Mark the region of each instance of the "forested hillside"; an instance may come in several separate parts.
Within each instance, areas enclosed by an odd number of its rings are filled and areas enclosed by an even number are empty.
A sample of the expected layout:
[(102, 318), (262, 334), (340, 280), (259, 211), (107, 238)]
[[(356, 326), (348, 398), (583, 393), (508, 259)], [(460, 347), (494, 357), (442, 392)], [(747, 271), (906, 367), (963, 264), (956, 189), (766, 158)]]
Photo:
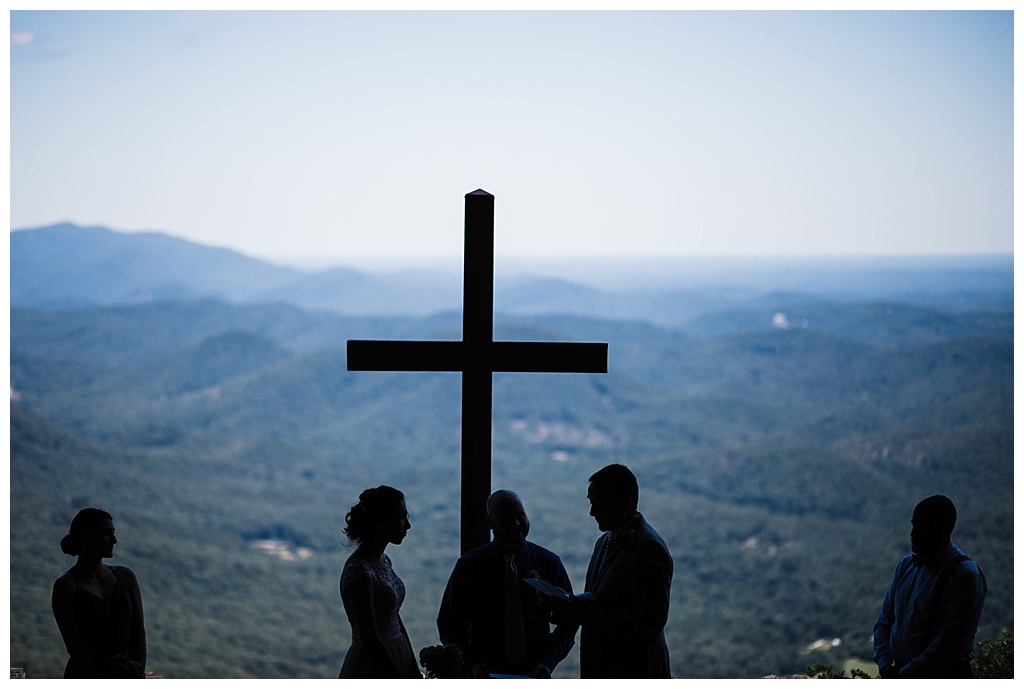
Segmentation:
[[(801, 671), (807, 664), (871, 659), (870, 631), (895, 564), (909, 549), (909, 514), (918, 499), (940, 491), (955, 500), (961, 516), (953, 539), (984, 567), (990, 590), (979, 639), (1013, 629), (1013, 320), (1011, 283), (996, 289), (960, 294), (953, 309), (934, 297), (913, 303), (883, 298), (831, 300), (820, 294), (761, 294), (668, 326), (650, 320), (544, 313), (496, 316), (496, 339), (608, 341), (610, 370), (606, 375), (495, 374), (493, 486), (519, 491), (533, 521), (531, 539), (561, 554), (575, 587), (581, 587), (597, 530), (587, 511), (586, 477), (608, 462), (624, 462), (635, 470), (641, 485), (641, 509), (667, 542), (676, 561), (667, 638), (677, 677), (752, 677)], [(72, 563), (57, 546), (76, 510), (93, 505), (113, 512), (119, 540), (113, 561), (133, 567), (142, 585), (149, 638), (149, 669), (165, 677), (335, 677), (348, 647), (349, 630), (338, 593), (338, 576), (347, 553), (341, 532), (343, 516), (363, 488), (385, 482), (406, 491), (413, 529), (403, 544), (388, 550), (409, 591), (402, 613), (416, 649), (438, 642), (434, 621), (446, 578), (458, 554), (459, 378), (457, 374), (346, 372), (346, 339), (459, 339), (462, 316), (453, 310), (420, 317), (350, 316), (292, 306), (193, 299), (59, 309), (11, 306), (11, 660), (34, 677), (59, 677), (66, 657), (48, 605), (51, 581)], [(555, 677), (577, 676), (575, 649)], [(268, 538), (280, 542), (277, 551), (255, 547)]]

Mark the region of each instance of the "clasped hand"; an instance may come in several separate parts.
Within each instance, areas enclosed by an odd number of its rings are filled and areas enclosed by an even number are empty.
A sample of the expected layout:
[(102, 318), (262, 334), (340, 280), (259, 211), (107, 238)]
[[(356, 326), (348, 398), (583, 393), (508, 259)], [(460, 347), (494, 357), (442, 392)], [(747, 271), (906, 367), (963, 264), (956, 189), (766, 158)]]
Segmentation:
[[(472, 668), (471, 677), (475, 679), (487, 679), (491, 677), (491, 668), (487, 665), (483, 663), (478, 663)], [(541, 663), (537, 663), (529, 676), (536, 679), (551, 679), (550, 669)]]
[(888, 665), (880, 668), (879, 673), (880, 678), (885, 679), (899, 678), (900, 676), (899, 672), (896, 667), (892, 665)]
[(546, 595), (538, 591), (537, 596), (541, 605), (549, 609), (558, 617), (568, 622), (579, 624), (583, 621), (589, 604), (575, 595), (558, 588), (559, 595)]

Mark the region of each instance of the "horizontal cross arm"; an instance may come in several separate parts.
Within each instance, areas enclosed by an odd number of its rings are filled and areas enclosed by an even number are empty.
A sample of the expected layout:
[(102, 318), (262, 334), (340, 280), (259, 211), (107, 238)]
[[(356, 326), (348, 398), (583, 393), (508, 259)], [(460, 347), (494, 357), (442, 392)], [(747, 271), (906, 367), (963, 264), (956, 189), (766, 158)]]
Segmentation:
[(493, 370), (498, 372), (579, 373), (607, 373), (607, 355), (608, 345), (603, 343), (542, 342), (493, 342)]
[(463, 343), (458, 341), (433, 341), (347, 340), (347, 367), (349, 371), (463, 371)]

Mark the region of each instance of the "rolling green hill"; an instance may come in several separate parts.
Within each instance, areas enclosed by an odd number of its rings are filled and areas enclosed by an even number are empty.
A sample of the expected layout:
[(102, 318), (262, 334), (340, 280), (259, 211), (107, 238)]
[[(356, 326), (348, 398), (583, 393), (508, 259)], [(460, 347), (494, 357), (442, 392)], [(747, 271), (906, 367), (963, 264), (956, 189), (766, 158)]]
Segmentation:
[[(497, 338), (608, 341), (608, 375), (495, 374), (493, 485), (521, 493), (533, 522), (531, 538), (561, 554), (574, 584), (580, 587), (597, 531), (585, 502), (586, 476), (612, 460), (630, 464), (641, 482), (641, 509), (665, 538), (676, 561), (668, 635), (673, 671), (678, 677), (747, 677), (798, 672), (810, 663), (870, 658), (870, 630), (895, 563), (908, 550), (910, 510), (919, 498), (939, 491), (954, 498), (962, 518), (953, 538), (984, 567), (991, 590), (979, 638), (1013, 628), (1013, 313), (818, 301), (801, 311), (788, 296), (753, 313), (720, 313), (668, 329), (647, 322), (549, 315), (498, 317)], [(350, 635), (336, 587), (346, 551), (340, 531), (344, 514), (363, 488), (385, 482), (406, 491), (413, 527), (404, 545), (388, 550), (410, 591), (402, 614), (416, 648), (437, 643), (433, 618), (458, 547), (459, 377), (454, 374), (346, 372), (346, 338), (459, 338), (462, 318), (455, 312), (419, 318), (358, 318), (285, 306), (186, 301), (43, 312), (11, 309), (11, 657), (34, 677), (58, 677), (66, 657), (49, 610), (49, 586), (70, 563), (57, 546), (77, 508), (95, 504), (114, 513), (119, 539), (115, 560), (137, 571), (145, 599), (151, 670), (166, 677), (332, 677), (337, 675)], [(555, 676), (576, 676), (575, 650)], [(268, 535), (283, 543), (276, 551), (256, 547)], [(786, 312), (788, 328), (771, 320)]]

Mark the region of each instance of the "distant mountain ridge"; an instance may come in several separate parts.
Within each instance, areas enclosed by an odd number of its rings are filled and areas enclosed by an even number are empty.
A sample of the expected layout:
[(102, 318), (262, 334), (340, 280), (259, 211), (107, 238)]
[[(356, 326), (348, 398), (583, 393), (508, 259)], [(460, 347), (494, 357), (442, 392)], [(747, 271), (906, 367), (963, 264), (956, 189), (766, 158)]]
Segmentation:
[(158, 232), (122, 233), (99, 226), (83, 227), (67, 223), (31, 230), (11, 232), (11, 304), (39, 307), (51, 306), (104, 305), (201, 296), (216, 296), (231, 300), (241, 300), (252, 293), (299, 279), (303, 275), (299, 270), (271, 265), (228, 249), (202, 246)]
[[(421, 316), (462, 309), (462, 277), (441, 271), (407, 270), (388, 274), (368, 273), (341, 266), (313, 272), (277, 265), (229, 249), (205, 246), (158, 232), (123, 233), (100, 226), (85, 227), (64, 223), (45, 227), (16, 230), (10, 233), (11, 306), (47, 310), (132, 304), (152, 301), (216, 299), (236, 304), (289, 304), (305, 309), (331, 311), (346, 315)], [(947, 309), (1013, 311), (1012, 259), (986, 262), (968, 258), (922, 264), (921, 258), (839, 261), (818, 265), (806, 261), (767, 263), (707, 261), (717, 266), (713, 280), (705, 264), (681, 260), (677, 272), (681, 278), (687, 269), (704, 274), (683, 288), (678, 281), (655, 287), (606, 289), (540, 273), (499, 276), (495, 282), (494, 311), (511, 315), (573, 314), (587, 317), (642, 320), (670, 327), (728, 308), (752, 311), (763, 320), (763, 310), (780, 301), (780, 295), (765, 288), (764, 276), (782, 277), (791, 301), (814, 295), (835, 300), (894, 299)], [(665, 263), (654, 271), (668, 276)]]
[[(285, 303), (308, 309), (325, 310), (351, 315), (424, 315), (462, 309), (462, 280), (448, 273), (413, 269), (389, 274), (370, 274), (341, 266), (313, 272), (274, 265), (228, 249), (209, 247), (155, 232), (136, 233), (118, 232), (102, 227), (83, 227), (65, 223), (11, 232), (11, 302), (14, 306), (39, 309), (54, 309), (138, 303), (152, 301), (214, 298), (234, 303)], [(528, 276), (502, 280), (495, 296), (496, 308), (513, 314), (578, 313), (591, 315), (644, 316), (657, 321), (658, 296), (613, 294), (562, 280)]]
[(290, 303), (301, 307), (357, 314), (375, 313), (413, 315), (461, 307), (461, 286), (455, 281), (435, 274), (414, 283), (405, 276), (379, 277), (344, 268), (334, 268), (313, 273), (272, 264), (229, 249), (204, 246), (158, 232), (126, 233), (99, 226), (83, 227), (66, 223), (11, 232), (11, 305), (42, 309), (68, 308), (138, 303), (152, 301), (214, 298), (236, 303)]

